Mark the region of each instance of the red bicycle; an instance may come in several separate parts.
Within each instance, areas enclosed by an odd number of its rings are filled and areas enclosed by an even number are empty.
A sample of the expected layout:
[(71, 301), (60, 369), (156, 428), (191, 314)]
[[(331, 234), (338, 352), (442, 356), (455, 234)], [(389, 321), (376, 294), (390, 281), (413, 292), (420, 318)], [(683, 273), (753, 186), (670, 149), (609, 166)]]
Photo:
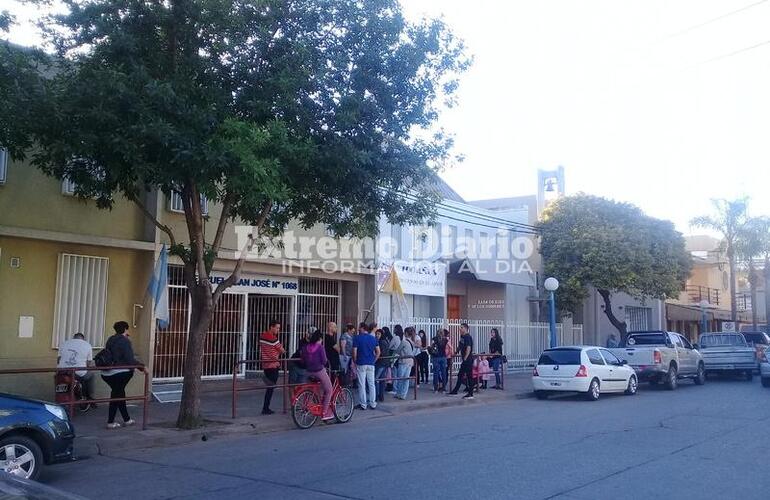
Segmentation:
[[(292, 396), (291, 414), (295, 425), (301, 429), (307, 429), (313, 426), (324, 413), (322, 406), (322, 389), (319, 381), (305, 384), (295, 387)], [(351, 420), (354, 412), (354, 401), (352, 392), (349, 388), (340, 386), (337, 378), (334, 379), (330, 407), (337, 422), (345, 423)]]

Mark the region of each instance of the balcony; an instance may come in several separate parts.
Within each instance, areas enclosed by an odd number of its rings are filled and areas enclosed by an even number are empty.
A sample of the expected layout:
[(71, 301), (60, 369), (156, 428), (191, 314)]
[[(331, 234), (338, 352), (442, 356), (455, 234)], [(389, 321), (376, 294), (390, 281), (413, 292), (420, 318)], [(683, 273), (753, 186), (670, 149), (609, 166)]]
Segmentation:
[(685, 287), (685, 291), (690, 303), (698, 304), (705, 299), (711, 306), (719, 306), (720, 302), (720, 291), (717, 289), (700, 286), (688, 285)]
[(751, 295), (747, 293), (740, 293), (736, 295), (736, 310), (740, 312), (750, 312), (752, 309)]

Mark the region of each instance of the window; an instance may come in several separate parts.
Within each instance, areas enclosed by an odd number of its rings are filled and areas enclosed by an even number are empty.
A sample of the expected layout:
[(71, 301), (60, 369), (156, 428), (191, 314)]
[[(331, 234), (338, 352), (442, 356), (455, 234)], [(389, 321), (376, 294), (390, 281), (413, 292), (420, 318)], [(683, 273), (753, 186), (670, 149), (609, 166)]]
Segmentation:
[(648, 307), (626, 306), (626, 322), (629, 331), (643, 331), (651, 329), (652, 317), (652, 308)]
[(7, 150), (0, 148), (0, 185), (5, 184), (6, 181), (7, 167), (9, 160), (9, 155)]
[[(184, 207), (181, 195), (178, 191), (173, 191), (169, 201), (169, 211), (177, 213), (184, 213)], [(200, 195), (201, 201), (201, 207), (203, 215), (208, 215), (208, 201), (206, 197), (202, 194)]]
[(581, 365), (581, 350), (577, 349), (551, 349), (543, 352), (538, 362), (539, 365)]
[(74, 196), (77, 184), (75, 182), (67, 178), (62, 180), (62, 194), (69, 196)]
[(614, 364), (619, 364), (620, 360), (613, 354), (609, 351), (605, 349), (601, 349), (601, 353), (603, 356), (606, 362), (611, 365)]
[(103, 346), (104, 337), (109, 260), (106, 258), (67, 254), (60, 254), (58, 262), (52, 347), (58, 348), (59, 344), (79, 332), (84, 334), (87, 341), (94, 347)]
[(684, 346), (682, 342), (682, 338), (678, 335), (674, 334), (670, 334), (670, 337), (672, 341), (675, 345), (677, 347), (684, 348)]
[(587, 351), (587, 355), (591, 364), (596, 365), (605, 365), (604, 360), (597, 349), (591, 349)]
[(683, 345), (686, 349), (691, 349), (693, 348), (689, 340), (682, 336), (677, 336)]

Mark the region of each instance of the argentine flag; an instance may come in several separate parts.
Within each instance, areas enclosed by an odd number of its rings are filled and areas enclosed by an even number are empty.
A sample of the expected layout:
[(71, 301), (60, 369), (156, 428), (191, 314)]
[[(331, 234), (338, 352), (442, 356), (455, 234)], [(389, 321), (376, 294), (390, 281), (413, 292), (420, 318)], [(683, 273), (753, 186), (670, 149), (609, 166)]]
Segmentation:
[(158, 321), (158, 326), (162, 329), (168, 328), (169, 324), (168, 290), (167, 281), (168, 257), (168, 251), (165, 244), (163, 244), (161, 251), (148, 287), (148, 293), (153, 299), (155, 316)]

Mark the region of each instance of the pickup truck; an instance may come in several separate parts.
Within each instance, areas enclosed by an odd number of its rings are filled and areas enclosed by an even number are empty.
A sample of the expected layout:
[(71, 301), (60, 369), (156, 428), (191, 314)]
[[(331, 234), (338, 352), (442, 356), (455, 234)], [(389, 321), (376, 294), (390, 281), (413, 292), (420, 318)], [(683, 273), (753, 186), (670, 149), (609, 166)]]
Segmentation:
[(663, 382), (668, 390), (676, 389), (679, 379), (690, 378), (698, 385), (704, 384), (706, 379), (704, 362), (700, 353), (690, 343), (687, 339), (677, 333), (662, 331), (636, 331), (628, 333), (621, 343), (619, 348), (610, 349), (619, 359), (624, 360), (636, 371), (639, 381), (648, 381), (652, 386)]
[(753, 372), (757, 367), (757, 355), (755, 347), (747, 342), (743, 334), (731, 332), (717, 332), (701, 334), (699, 348), (705, 364), (706, 373), (720, 373), (743, 374), (748, 381), (753, 380)]

